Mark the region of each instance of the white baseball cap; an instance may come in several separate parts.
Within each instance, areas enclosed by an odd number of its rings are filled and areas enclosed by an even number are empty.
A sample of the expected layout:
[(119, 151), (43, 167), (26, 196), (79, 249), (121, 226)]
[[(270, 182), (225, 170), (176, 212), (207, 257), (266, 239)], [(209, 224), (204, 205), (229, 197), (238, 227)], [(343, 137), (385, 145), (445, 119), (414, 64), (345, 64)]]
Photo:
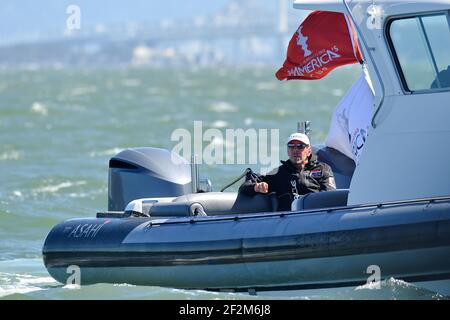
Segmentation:
[(310, 141), (307, 135), (303, 133), (301, 133), (295, 132), (297, 133), (292, 133), (289, 137), (287, 141), (287, 143), (290, 143), (292, 141), (298, 141), (308, 145), (310, 145)]

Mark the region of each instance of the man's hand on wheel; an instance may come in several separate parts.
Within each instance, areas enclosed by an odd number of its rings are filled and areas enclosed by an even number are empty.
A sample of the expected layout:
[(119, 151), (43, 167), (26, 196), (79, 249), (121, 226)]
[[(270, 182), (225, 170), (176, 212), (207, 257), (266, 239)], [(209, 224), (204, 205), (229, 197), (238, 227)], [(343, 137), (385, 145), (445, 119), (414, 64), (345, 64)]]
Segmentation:
[(262, 182), (260, 183), (256, 183), (254, 187), (254, 191), (260, 193), (268, 193), (268, 189), (269, 187), (267, 183), (266, 182)]

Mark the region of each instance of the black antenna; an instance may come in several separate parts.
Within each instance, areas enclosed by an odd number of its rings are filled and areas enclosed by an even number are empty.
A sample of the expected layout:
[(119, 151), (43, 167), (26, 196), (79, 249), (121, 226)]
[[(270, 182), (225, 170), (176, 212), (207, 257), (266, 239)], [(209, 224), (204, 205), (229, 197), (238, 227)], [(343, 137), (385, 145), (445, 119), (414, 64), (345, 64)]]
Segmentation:
[(237, 182), (245, 176), (247, 180), (251, 180), (254, 182), (259, 182), (260, 179), (259, 179), (258, 175), (254, 173), (251, 169), (252, 168), (247, 168), (240, 176), (224, 187), (219, 191), (222, 192)]
[(311, 133), (311, 128), (310, 126), (311, 122), (309, 121), (303, 121), (301, 122), (297, 122), (297, 132), (306, 134), (309, 138), (309, 134)]

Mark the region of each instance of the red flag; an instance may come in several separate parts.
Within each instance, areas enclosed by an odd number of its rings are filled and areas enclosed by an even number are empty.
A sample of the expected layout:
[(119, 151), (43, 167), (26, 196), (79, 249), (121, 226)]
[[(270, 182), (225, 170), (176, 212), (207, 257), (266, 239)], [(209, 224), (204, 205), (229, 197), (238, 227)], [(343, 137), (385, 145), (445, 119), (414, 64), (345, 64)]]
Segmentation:
[(336, 67), (362, 61), (362, 55), (359, 48), (355, 31), (353, 25), (349, 19), (342, 13), (323, 11), (314, 11), (303, 21), (290, 41), (287, 52), (287, 57), (282, 68), (279, 69), (275, 76), (280, 80), (305, 79), (311, 80), (323, 78)]

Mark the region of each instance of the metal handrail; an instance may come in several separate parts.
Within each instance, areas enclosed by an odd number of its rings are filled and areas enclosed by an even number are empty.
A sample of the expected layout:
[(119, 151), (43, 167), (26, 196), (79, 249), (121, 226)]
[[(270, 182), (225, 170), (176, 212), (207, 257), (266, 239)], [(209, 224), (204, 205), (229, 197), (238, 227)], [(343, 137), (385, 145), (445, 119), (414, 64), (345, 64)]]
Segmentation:
[[(438, 197), (431, 197), (415, 199), (391, 201), (347, 206), (321, 208), (297, 211), (284, 211), (275, 213), (253, 214), (237, 215), (213, 218), (198, 217), (199, 219), (190, 218), (189, 220), (177, 221), (160, 221), (156, 223), (150, 221), (146, 228), (154, 226), (176, 224), (188, 224), (206, 222), (211, 222), (231, 220), (237, 221), (249, 219), (271, 217), (281, 217), (297, 215), (301, 215), (309, 213), (317, 213), (324, 212), (330, 213), (334, 211), (374, 208), (379, 208), (396, 205), (405, 205), (426, 202), (431, 203), (439, 201), (450, 201), (450, 196), (440, 196)], [(157, 217), (157, 219), (166, 218), (170, 218), (169, 216), (167, 217)]]
[(376, 109), (372, 118), (371, 123), (372, 126), (375, 130), (376, 126), (375, 119), (381, 108), (383, 104), (385, 96), (385, 87), (383, 82), (379, 71), (375, 63), (369, 47), (366, 42), (362, 32), (357, 23), (346, 1), (347, 0), (343, 0), (344, 5), (354, 25), (358, 32), (359, 36), (365, 47), (368, 55), (371, 61), (374, 68), (375, 73), (377, 76), (381, 89), (381, 99)]

